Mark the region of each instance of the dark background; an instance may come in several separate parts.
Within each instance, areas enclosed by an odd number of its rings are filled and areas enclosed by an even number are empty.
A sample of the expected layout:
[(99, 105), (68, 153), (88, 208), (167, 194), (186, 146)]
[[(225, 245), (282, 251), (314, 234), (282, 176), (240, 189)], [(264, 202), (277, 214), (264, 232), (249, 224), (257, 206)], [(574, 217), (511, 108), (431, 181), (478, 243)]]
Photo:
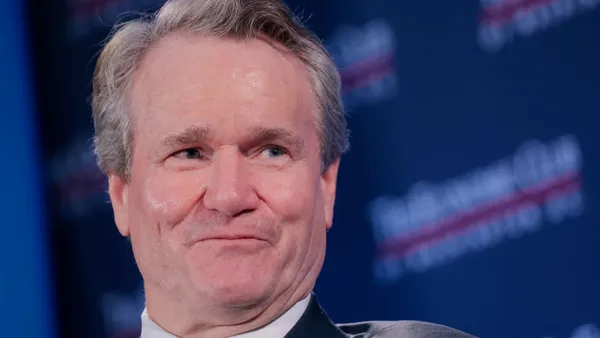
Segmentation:
[[(486, 1), (292, 0), (287, 2), (326, 43), (341, 71), (353, 147), (342, 159), (334, 228), (329, 234), (327, 259), (315, 292), (334, 321), (419, 319), (452, 326), (485, 338), (600, 338), (600, 237), (598, 202), (600, 195), (600, 141), (597, 116), (600, 112), (600, 0), (490, 0)], [(0, 4), (0, 60), (3, 109), (0, 142), (5, 158), (1, 171), (6, 183), (2, 196), (5, 242), (0, 251), (0, 321), (7, 337), (137, 337), (144, 301), (141, 281), (129, 245), (116, 231), (103, 179), (95, 164), (90, 141), (93, 134), (89, 101), (95, 58), (112, 25), (136, 12), (153, 11), (163, 2), (156, 0), (28, 0), (6, 0)]]

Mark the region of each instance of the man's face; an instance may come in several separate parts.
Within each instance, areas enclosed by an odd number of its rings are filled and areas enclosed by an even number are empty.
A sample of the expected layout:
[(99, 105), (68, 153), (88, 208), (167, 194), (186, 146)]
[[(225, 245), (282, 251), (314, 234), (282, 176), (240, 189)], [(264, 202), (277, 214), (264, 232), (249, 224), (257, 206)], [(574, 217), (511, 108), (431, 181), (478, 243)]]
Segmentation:
[(301, 61), (262, 40), (235, 41), (216, 38), (177, 35), (164, 38), (145, 57), (135, 76), (130, 98), (134, 138), (131, 178), (128, 183), (111, 176), (111, 193), (118, 227), (123, 234), (130, 235), (135, 256), (148, 290), (180, 303), (207, 309), (249, 306), (272, 300), (285, 294), (306, 293), (310, 291), (323, 263), (326, 231), (331, 225), (338, 162), (321, 174), (316, 104), (308, 73)]

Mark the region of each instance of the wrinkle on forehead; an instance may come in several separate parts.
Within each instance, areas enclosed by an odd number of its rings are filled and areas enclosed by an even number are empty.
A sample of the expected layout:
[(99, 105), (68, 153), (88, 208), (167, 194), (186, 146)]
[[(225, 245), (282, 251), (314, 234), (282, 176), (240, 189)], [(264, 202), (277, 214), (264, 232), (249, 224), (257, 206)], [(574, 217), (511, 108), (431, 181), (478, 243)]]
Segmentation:
[[(181, 99), (183, 97), (192, 97), (196, 95), (181, 95), (182, 91), (200, 93), (207, 89), (226, 91), (235, 90), (237, 95), (244, 95), (260, 89), (264, 96), (274, 96), (273, 91), (300, 85), (305, 82), (312, 94), (311, 83), (307, 68), (298, 57), (284, 47), (274, 42), (259, 38), (238, 40), (178, 33), (167, 36), (159, 41), (144, 57), (134, 77), (133, 92), (146, 91), (144, 101), (148, 103), (146, 109), (167, 109), (160, 104), (171, 96)], [(188, 78), (173, 78), (173, 68), (184, 64), (191, 66)], [(165, 91), (164, 88), (169, 84), (176, 87), (176, 91)], [(290, 79), (283, 74), (293, 74), (295, 79)], [(192, 65), (201, 63), (200, 67), (194, 69)], [(295, 94), (296, 90), (288, 90), (288, 94)], [(219, 81), (204, 81), (210, 78)], [(289, 82), (303, 78), (307, 80)], [(295, 101), (302, 100), (298, 96)], [(151, 87), (150, 84), (159, 84)], [(180, 52), (186, 49), (186, 53)]]

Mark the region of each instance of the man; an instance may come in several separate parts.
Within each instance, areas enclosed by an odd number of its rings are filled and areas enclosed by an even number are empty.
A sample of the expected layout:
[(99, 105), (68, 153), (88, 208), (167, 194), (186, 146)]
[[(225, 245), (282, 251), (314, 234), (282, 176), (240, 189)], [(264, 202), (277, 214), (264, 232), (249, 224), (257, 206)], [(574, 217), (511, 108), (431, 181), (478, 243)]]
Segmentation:
[(337, 173), (341, 154), (348, 148), (347, 131), (340, 96), (340, 83), (335, 66), (320, 42), (291, 16), (287, 8), (277, 0), (175, 0), (166, 3), (154, 17), (121, 25), (100, 54), (94, 77), (93, 109), (96, 132), (95, 145), (100, 167), (109, 176), (109, 192), (119, 233), (130, 238), (136, 260), (144, 280), (147, 307), (142, 316), (142, 338), (197, 337), (470, 337), (457, 331), (432, 324), (409, 322), (385, 322), (333, 325), (319, 306), (312, 291), (324, 260), (326, 233), (332, 225)]

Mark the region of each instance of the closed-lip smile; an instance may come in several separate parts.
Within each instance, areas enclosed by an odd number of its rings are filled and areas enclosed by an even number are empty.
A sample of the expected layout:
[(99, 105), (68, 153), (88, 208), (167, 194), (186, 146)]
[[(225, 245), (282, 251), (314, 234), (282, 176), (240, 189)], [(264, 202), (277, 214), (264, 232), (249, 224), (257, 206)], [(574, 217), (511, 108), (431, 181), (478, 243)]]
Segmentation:
[(267, 240), (257, 235), (251, 234), (233, 233), (235, 234), (221, 234), (209, 235), (201, 237), (195, 242), (216, 241), (227, 241), (248, 240), (252, 240), (265, 241)]

